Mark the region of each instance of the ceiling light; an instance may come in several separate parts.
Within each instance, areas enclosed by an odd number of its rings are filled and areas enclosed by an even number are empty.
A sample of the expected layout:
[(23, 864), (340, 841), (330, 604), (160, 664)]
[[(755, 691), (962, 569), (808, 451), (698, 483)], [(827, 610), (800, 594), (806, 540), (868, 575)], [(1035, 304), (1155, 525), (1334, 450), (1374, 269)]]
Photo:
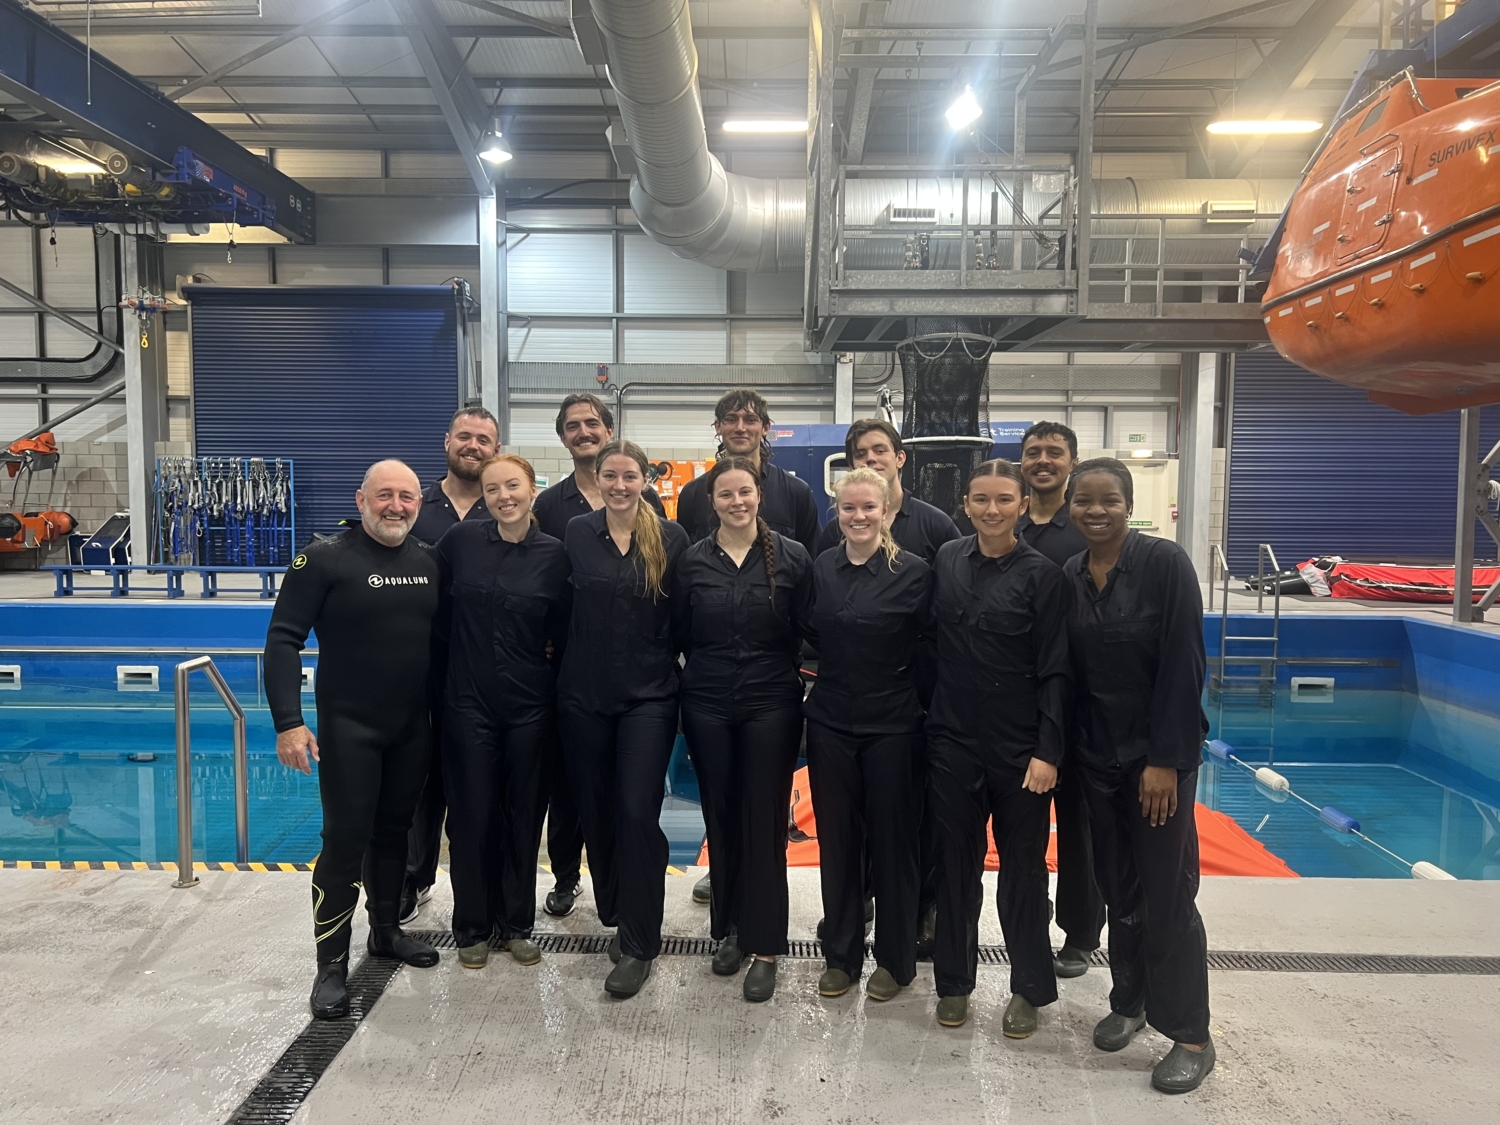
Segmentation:
[(478, 154), (481, 159), (489, 163), (497, 165), (503, 164), (513, 159), (513, 154), (505, 141), (497, 118), (492, 122), (492, 127), (481, 140), (480, 147)]
[(725, 121), (722, 127), (724, 132), (735, 133), (806, 133), (808, 125), (807, 120), (751, 119), (735, 119)]
[(963, 129), (982, 116), (983, 110), (973, 92), (971, 87), (965, 86), (964, 90), (945, 111), (945, 118), (952, 129), (956, 130)]
[(1207, 126), (1207, 133), (1218, 135), (1284, 135), (1312, 133), (1322, 129), (1323, 125), (1320, 121), (1306, 120), (1249, 120), (1224, 120), (1211, 123)]
[(1130, 456), (1134, 459), (1146, 459), (1151, 458), (1154, 450), (1147, 448), (1132, 449)]

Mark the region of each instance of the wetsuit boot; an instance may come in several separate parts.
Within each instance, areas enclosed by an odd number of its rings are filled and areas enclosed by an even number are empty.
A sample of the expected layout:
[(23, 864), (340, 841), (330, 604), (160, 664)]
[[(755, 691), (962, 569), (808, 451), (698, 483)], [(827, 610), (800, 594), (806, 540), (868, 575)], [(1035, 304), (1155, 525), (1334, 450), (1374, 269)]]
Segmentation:
[(320, 966), (310, 997), (310, 1005), (313, 1016), (318, 1019), (336, 1019), (346, 1017), (351, 1013), (346, 985), (347, 975), (347, 962), (341, 962)]
[(435, 948), (404, 933), (399, 925), (371, 925), (367, 942), (367, 951), (373, 956), (397, 959), (413, 967), (428, 968), (437, 965), (440, 956)]

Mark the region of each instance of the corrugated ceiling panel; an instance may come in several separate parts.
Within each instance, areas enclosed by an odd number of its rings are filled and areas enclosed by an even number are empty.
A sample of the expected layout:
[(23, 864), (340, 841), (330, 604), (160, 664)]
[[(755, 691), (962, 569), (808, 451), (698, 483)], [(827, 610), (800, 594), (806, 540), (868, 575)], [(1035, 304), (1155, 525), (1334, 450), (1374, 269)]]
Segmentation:
[(510, 235), (507, 254), (508, 296), (511, 311), (518, 313), (547, 313), (577, 315), (613, 313), (614, 309), (613, 241), (610, 234), (564, 234), (529, 233)]
[(629, 235), (624, 238), (624, 311), (634, 313), (722, 313), (726, 311), (726, 273), (674, 256), (670, 250), (642, 235)]

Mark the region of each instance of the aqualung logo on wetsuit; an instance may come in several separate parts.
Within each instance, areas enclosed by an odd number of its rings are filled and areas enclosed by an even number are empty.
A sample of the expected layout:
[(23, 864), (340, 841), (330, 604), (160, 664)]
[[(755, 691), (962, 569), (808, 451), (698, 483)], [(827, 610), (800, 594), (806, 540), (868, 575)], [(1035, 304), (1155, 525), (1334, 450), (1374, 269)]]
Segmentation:
[(384, 576), (377, 574), (370, 574), (367, 580), (369, 585), (373, 588), (380, 588), (386, 586), (409, 585), (429, 585), (429, 578), (425, 576)]

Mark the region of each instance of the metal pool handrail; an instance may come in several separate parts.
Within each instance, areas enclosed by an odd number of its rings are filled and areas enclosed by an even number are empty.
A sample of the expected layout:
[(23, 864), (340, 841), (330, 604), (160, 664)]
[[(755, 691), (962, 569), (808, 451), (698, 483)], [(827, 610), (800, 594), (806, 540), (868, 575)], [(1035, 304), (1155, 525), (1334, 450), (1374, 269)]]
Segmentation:
[(233, 719), (233, 759), (236, 835), (236, 862), (248, 863), (248, 779), (246, 713), (209, 655), (202, 655), (176, 665), (174, 679), (174, 700), (176, 736), (178, 863), (177, 878), (172, 885), (176, 888), (190, 887), (199, 883), (194, 871), (189, 681), (192, 671), (204, 670)]

